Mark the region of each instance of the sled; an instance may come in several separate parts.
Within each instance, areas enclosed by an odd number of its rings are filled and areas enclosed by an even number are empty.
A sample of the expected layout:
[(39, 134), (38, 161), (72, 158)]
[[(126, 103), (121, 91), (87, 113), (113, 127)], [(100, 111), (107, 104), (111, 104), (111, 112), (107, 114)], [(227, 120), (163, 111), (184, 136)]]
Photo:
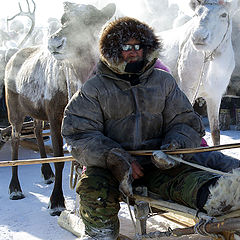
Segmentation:
[[(147, 239), (159, 239), (163, 237), (169, 237), (169, 238), (195, 234), (206, 236), (213, 239), (217, 239), (236, 240), (240, 239), (240, 210), (220, 217), (216, 217), (212, 218), (204, 213), (195, 210), (172, 202), (164, 201), (157, 195), (147, 191), (146, 187), (138, 187), (134, 193), (133, 198), (129, 199), (122, 199), (130, 205), (133, 205), (135, 210), (135, 224), (136, 233), (134, 239), (138, 240)], [(146, 223), (149, 218), (156, 213), (176, 222), (183, 223), (183, 219), (186, 219), (184, 228), (167, 229), (167, 231), (161, 232), (160, 231), (150, 232), (146, 232)], [(67, 211), (63, 211), (58, 220), (59, 225), (79, 237), (79, 217), (74, 213)], [(12, 161), (0, 161), (0, 167), (7, 166), (12, 166), (34, 164), (53, 162), (74, 161), (73, 156), (67, 156), (63, 157), (60, 157), (24, 160)], [(205, 147), (186, 149), (179, 149), (172, 151), (166, 151), (165, 154), (178, 154), (202, 152), (217, 150), (221, 150), (240, 147), (240, 143), (230, 144), (209, 147)], [(153, 150), (140, 150), (136, 151), (129, 151), (129, 153), (136, 155), (152, 155)], [(220, 173), (223, 175), (230, 173)], [(184, 162), (181, 158), (179, 161)], [(123, 240), (125, 236), (121, 236)], [(129, 239), (126, 236), (125, 239)]]
[[(134, 207), (134, 217), (132, 216), (135, 228), (135, 238), (129, 238), (125, 236), (120, 236), (119, 240), (128, 239), (137, 240), (158, 239), (165, 238), (173, 239), (177, 237), (186, 236), (196, 234), (200, 237), (201, 236), (208, 237), (208, 239), (213, 239), (218, 240), (222, 239), (227, 240), (236, 240), (240, 239), (240, 210), (218, 217), (211, 217), (206, 214), (179, 204), (162, 200), (155, 194), (147, 191), (147, 187), (137, 187), (132, 198), (127, 200), (123, 196), (123, 201)], [(81, 223), (80, 219), (76, 213), (65, 210), (63, 211), (58, 219), (58, 224), (63, 228), (80, 238), (82, 234), (79, 229), (83, 229), (80, 224)], [(147, 232), (147, 227), (146, 229), (148, 219), (157, 214), (185, 227), (173, 229), (169, 228), (165, 231), (161, 231)]]

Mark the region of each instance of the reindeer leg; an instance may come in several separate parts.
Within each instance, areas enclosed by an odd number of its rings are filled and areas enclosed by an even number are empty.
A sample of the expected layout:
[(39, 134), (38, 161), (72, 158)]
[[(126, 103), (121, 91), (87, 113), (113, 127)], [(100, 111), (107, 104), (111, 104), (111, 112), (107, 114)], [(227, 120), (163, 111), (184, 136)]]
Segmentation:
[[(16, 200), (20, 199), (25, 198), (24, 194), (23, 194), (21, 189), (20, 184), (18, 177), (18, 168), (18, 167), (16, 166), (12, 167), (12, 176), (11, 181), (9, 187), (10, 200)], [(15, 126), (12, 126), (12, 138), (11, 142), (12, 148), (12, 160), (17, 160), (18, 158), (18, 151), (20, 138), (20, 134), (22, 126), (22, 123), (20, 123)]]
[[(35, 128), (34, 127), (35, 134), (37, 141), (38, 146), (41, 158), (47, 158), (47, 156), (44, 145), (42, 134), (42, 121), (38, 120), (34, 120)], [(50, 184), (54, 182), (54, 174), (49, 163), (43, 163), (41, 167), (41, 169), (42, 175), (46, 184)]]
[(60, 216), (61, 212), (66, 209), (65, 204), (65, 200), (63, 195), (62, 184), (62, 173), (64, 165), (64, 162), (60, 162), (62, 163), (54, 163), (55, 167), (55, 177), (54, 188), (50, 198), (50, 202), (49, 206), (50, 210), (50, 215), (55, 216), (55, 215)]
[[(62, 174), (64, 166), (64, 162), (60, 162), (62, 163), (54, 163), (55, 167), (55, 177), (54, 188), (50, 198), (50, 202), (49, 206), (50, 210), (50, 215), (54, 216), (58, 214), (58, 217), (65, 208), (65, 202), (63, 194), (62, 185)], [(50, 119), (50, 125), (51, 133), (52, 143), (54, 154), (55, 157), (63, 156), (63, 140), (61, 134), (61, 119), (58, 120), (54, 119)]]
[(219, 111), (220, 107), (221, 99), (214, 99), (206, 98), (207, 108), (208, 117), (209, 121), (211, 134), (213, 143), (215, 145), (219, 145), (220, 143), (220, 136), (219, 119)]

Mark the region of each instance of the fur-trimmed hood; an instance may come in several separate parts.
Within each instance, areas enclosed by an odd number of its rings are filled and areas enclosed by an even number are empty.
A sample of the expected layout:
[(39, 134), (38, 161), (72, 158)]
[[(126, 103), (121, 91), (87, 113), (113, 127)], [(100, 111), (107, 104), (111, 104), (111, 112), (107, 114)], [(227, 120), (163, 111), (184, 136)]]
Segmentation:
[(122, 51), (121, 46), (132, 38), (139, 40), (140, 44), (144, 46), (144, 53), (146, 61), (146, 65), (144, 69), (151, 63), (159, 57), (159, 53), (162, 47), (162, 43), (161, 42), (154, 33), (153, 29), (148, 25), (136, 19), (128, 17), (124, 17), (115, 20), (109, 23), (103, 28), (99, 43), (100, 53), (100, 59), (112, 70), (120, 74), (124, 74), (125, 73), (126, 62), (124, 62), (121, 56)]

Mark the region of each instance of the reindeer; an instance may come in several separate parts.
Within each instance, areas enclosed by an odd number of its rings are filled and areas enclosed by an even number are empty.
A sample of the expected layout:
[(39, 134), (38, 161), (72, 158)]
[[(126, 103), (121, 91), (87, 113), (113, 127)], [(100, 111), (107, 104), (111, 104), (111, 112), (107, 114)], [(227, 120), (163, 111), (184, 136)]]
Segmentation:
[(164, 63), (168, 65), (172, 71), (178, 82), (180, 87), (185, 93), (192, 103), (198, 98), (202, 97), (206, 100), (207, 106), (207, 110), (213, 144), (216, 145), (220, 144), (219, 114), (219, 110), (222, 96), (227, 88), (232, 73), (235, 65), (233, 48), (231, 40), (232, 24), (232, 17), (238, 6), (238, 0), (226, 1), (220, 0), (191, 0), (190, 5), (195, 12), (195, 14), (188, 22), (181, 26), (168, 31), (160, 32), (159, 35), (163, 40), (164, 50), (161, 57)]
[[(60, 133), (64, 109), (71, 94), (78, 90), (83, 82), (86, 81), (91, 71), (94, 67), (98, 59), (98, 51), (97, 43), (98, 33), (107, 20), (111, 18), (115, 11), (115, 4), (109, 4), (100, 10), (91, 5), (84, 5), (64, 2), (64, 13), (61, 19), (62, 26), (58, 31), (51, 36), (48, 42), (48, 48), (44, 46), (25, 48), (19, 51), (11, 58), (6, 67), (5, 77), (6, 95), (6, 99), (8, 114), (8, 119), (12, 126), (12, 160), (18, 160), (18, 150), (20, 134), (23, 122), (25, 116), (30, 116), (36, 120), (35, 132), (40, 152), (41, 157), (46, 157), (41, 131), (41, 121), (46, 120), (50, 122), (50, 130), (54, 157), (63, 156), (63, 141)], [(59, 215), (65, 207), (62, 186), (62, 171), (65, 163), (55, 163), (55, 182), (49, 205), (51, 215)], [(12, 178), (9, 187), (10, 195), (10, 199), (20, 199), (24, 197), (20, 185), (18, 177), (17, 167), (12, 167)], [(52, 177), (49, 164), (45, 165), (46, 172), (44, 174), (45, 179)]]

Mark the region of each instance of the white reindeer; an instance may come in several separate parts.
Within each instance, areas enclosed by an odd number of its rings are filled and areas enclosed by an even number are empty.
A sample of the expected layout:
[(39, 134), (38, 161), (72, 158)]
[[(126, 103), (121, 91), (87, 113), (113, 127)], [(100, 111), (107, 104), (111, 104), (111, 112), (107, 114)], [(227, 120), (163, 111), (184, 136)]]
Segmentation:
[(219, 111), (222, 96), (227, 88), (232, 73), (235, 66), (234, 55), (231, 39), (232, 25), (232, 17), (238, 6), (238, 0), (227, 1), (219, 0), (190, 0), (189, 4), (195, 13), (191, 20), (179, 27), (168, 31), (160, 32), (159, 35), (163, 40), (164, 50), (161, 57), (164, 63), (168, 65), (172, 71), (178, 82), (180, 87), (185, 93), (192, 103), (199, 97), (202, 97), (206, 100), (208, 116), (214, 146), (220, 144)]

